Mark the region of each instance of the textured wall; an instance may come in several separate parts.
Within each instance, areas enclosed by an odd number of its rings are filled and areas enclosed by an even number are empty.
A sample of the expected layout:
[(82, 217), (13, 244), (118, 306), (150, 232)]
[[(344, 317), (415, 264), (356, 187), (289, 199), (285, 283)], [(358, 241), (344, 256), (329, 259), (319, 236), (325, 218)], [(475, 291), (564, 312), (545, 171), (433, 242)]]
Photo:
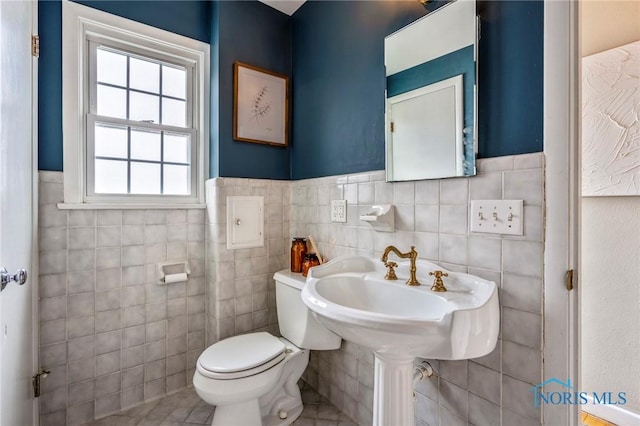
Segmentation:
[[(190, 385), (197, 358), (205, 346), (206, 303), (205, 290), (205, 210), (59, 210), (55, 204), (62, 201), (62, 172), (41, 172), (39, 201), (40, 365), (52, 372), (42, 383), (41, 420), (43, 425), (77, 425), (165, 395)], [(191, 273), (187, 283), (157, 285), (157, 261), (189, 261)]]
[[(533, 407), (530, 388), (542, 379), (543, 215), (544, 204), (543, 157), (540, 153), (481, 160), (477, 177), (395, 183), (384, 182), (384, 172), (378, 172), (295, 181), (292, 185), (291, 212), (291, 236), (312, 234), (319, 242), (321, 254), (331, 257), (346, 254), (359, 254), (379, 258), (385, 247), (392, 244), (404, 251), (414, 244), (420, 257), (436, 262), (453, 271), (466, 272), (493, 280), (499, 284), (502, 325), (500, 338), (494, 352), (482, 358), (462, 361), (431, 361), (438, 375), (416, 386), (416, 425), (446, 425), (470, 423), (476, 425), (541, 425), (541, 411)], [(371, 351), (345, 341), (341, 350), (312, 352), (311, 362), (304, 379), (346, 414), (363, 426), (371, 423), (373, 392), (373, 357)], [(524, 199), (524, 236), (509, 236), (470, 234), (468, 230), (469, 199)], [(375, 232), (357, 218), (374, 203), (394, 203), (396, 211), (396, 231), (392, 233)], [(330, 199), (346, 199), (348, 203), (347, 224), (329, 223)]]
[(640, 414), (640, 358), (637, 354), (640, 350), (640, 288), (638, 279), (640, 272), (640, 197), (595, 197), (582, 199), (582, 251), (581, 338), (581, 387), (587, 392), (627, 392), (628, 403), (623, 407)]
[[(627, 408), (640, 414), (640, 385), (637, 378), (640, 374), (640, 336), (638, 310), (640, 303), (640, 291), (638, 286), (640, 246), (640, 197), (584, 197), (582, 201), (582, 256), (580, 282), (582, 286), (581, 301), (581, 373), (582, 387), (589, 391), (628, 391), (630, 398)], [(581, 17), (581, 49), (584, 56), (610, 49), (640, 39), (640, 3), (632, 1), (582, 1), (580, 5)]]

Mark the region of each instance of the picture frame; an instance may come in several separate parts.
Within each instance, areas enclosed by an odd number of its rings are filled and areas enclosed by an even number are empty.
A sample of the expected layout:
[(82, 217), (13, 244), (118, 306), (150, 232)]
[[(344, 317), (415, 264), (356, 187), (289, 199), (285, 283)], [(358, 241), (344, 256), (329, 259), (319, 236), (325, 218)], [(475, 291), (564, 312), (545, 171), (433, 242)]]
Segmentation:
[(234, 64), (234, 113), (233, 136), (234, 140), (284, 147), (288, 147), (289, 107), (289, 77), (264, 69), (237, 61)]

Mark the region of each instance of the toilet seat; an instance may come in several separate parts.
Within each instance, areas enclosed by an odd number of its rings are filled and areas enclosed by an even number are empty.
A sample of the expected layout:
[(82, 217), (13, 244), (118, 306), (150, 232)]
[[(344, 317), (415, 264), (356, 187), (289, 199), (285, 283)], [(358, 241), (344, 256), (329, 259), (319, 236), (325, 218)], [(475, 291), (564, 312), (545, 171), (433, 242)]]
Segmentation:
[(243, 378), (258, 374), (271, 368), (281, 362), (285, 357), (285, 346), (281, 340), (265, 332), (260, 332), (231, 337), (214, 344), (205, 350), (198, 359), (197, 370), (204, 376), (209, 378), (227, 380)]

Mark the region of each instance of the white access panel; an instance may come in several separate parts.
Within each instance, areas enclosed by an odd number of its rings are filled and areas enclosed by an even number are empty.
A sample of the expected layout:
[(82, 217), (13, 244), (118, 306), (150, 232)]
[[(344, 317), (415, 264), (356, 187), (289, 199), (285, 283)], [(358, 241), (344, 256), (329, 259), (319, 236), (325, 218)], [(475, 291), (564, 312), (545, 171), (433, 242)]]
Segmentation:
[(228, 196), (226, 200), (227, 204), (227, 249), (229, 250), (260, 247), (264, 246), (264, 196)]

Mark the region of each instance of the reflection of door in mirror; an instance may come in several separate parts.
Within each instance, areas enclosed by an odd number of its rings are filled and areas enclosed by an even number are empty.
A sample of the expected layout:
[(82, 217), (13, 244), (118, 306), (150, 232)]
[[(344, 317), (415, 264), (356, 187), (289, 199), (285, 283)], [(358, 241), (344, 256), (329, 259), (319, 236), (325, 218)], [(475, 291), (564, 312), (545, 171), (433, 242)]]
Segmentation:
[(460, 176), (470, 176), (475, 174), (476, 134), (476, 59), (477, 25), (475, 0), (458, 0), (442, 7), (387, 37), (385, 41), (385, 62), (387, 79), (386, 102), (386, 169), (388, 181), (398, 181), (442, 178)]
[[(387, 100), (387, 114), (390, 124), (387, 139), (389, 158), (387, 162), (387, 171), (394, 179), (399, 181), (416, 179), (415, 171), (420, 170), (420, 179), (439, 178), (445, 176), (462, 176), (464, 159), (462, 131), (463, 115), (462, 88), (462, 74), (458, 76), (395, 96)], [(429, 163), (429, 167), (425, 168), (425, 162)], [(429, 161), (430, 157), (437, 161)], [(421, 141), (416, 144), (411, 141)]]

